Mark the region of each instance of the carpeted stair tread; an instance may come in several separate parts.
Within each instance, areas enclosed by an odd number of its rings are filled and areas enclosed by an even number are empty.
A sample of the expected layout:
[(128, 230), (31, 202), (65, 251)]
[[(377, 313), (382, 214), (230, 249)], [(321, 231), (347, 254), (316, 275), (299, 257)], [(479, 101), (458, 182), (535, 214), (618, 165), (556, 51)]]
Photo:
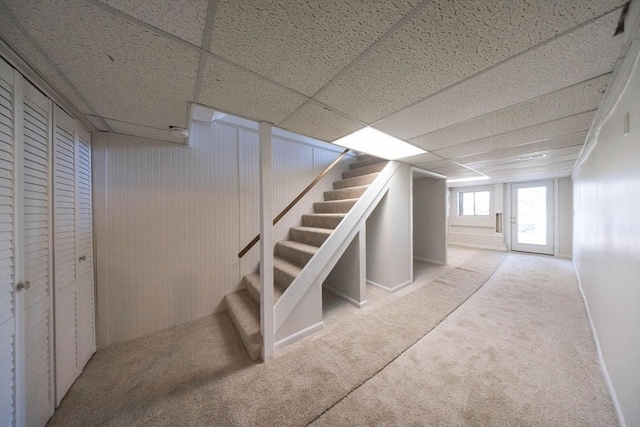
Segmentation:
[(275, 246), (275, 255), (285, 259), (297, 265), (302, 266), (306, 265), (319, 248), (318, 247), (290, 240), (278, 241)]
[(387, 160), (374, 157), (370, 157), (363, 160), (358, 160), (360, 161), (352, 162), (349, 166), (351, 170), (363, 167), (382, 162), (387, 162)]
[(379, 162), (371, 165), (358, 168), (347, 171), (342, 173), (342, 178), (345, 179), (351, 178), (372, 173), (380, 172), (386, 166), (388, 162)]
[(235, 327), (238, 332), (251, 360), (257, 360), (260, 358), (262, 349), (262, 337), (260, 331), (260, 307), (245, 289), (225, 295), (225, 300), (228, 312)]
[(315, 213), (348, 213), (358, 200), (358, 198), (351, 199), (335, 200), (330, 201), (320, 202), (315, 202), (313, 205)]
[(357, 161), (361, 161), (370, 158), (374, 157), (373, 156), (369, 154), (361, 154), (357, 156)]
[[(259, 273), (251, 273), (243, 277), (243, 282), (245, 283), (246, 289), (256, 303), (260, 304), (260, 290), (261, 286)], [(279, 286), (274, 285), (274, 303), (278, 300), (283, 293)]]
[(299, 227), (292, 227), (290, 230), (290, 238), (295, 241), (315, 246), (321, 246), (324, 242), (330, 235), (334, 231), (330, 229), (311, 227), (297, 226)]
[(371, 184), (375, 179), (378, 175), (377, 171), (376, 173), (368, 174), (355, 177), (333, 182), (333, 186), (334, 190), (346, 188), (357, 187)]
[(347, 214), (338, 214), (334, 213), (330, 214), (326, 214), (307, 214), (303, 215), (302, 220), (303, 226), (312, 227), (324, 228), (329, 229), (335, 229), (342, 220)]
[(369, 186), (368, 184), (363, 186), (346, 188), (344, 189), (327, 191), (323, 193), (325, 201), (340, 200), (358, 198), (362, 196)]
[(301, 267), (284, 259), (280, 257), (274, 257), (274, 281), (276, 285), (285, 288), (289, 286), (301, 271)]

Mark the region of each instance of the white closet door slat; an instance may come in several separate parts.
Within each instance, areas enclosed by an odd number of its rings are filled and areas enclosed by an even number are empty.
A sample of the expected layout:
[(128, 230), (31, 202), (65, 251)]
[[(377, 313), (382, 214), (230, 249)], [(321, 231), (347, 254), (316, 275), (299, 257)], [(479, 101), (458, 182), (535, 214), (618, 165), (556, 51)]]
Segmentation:
[(15, 349), (16, 329), (15, 309), (16, 305), (16, 296), (14, 291), (15, 269), (15, 245), (13, 240), (15, 235), (14, 200), (13, 190), (15, 186), (13, 170), (15, 159), (14, 155), (15, 149), (13, 138), (14, 133), (13, 126), (14, 117), (13, 96), (14, 73), (12, 68), (0, 58), (0, 111), (2, 124), (0, 130), (6, 137), (2, 139), (3, 150), (0, 165), (0, 173), (5, 184), (9, 186), (10, 192), (3, 192), (0, 196), (0, 259), (0, 426), (12, 426), (15, 419), (16, 398), (15, 394), (16, 378), (16, 353)]
[(75, 129), (75, 120), (60, 108), (54, 105), (54, 233), (55, 255), (54, 260), (55, 282), (55, 320), (56, 340), (55, 344), (56, 356), (56, 406), (60, 402), (77, 377), (78, 373), (77, 298), (77, 264), (76, 237), (76, 154), (74, 133)]
[[(50, 175), (50, 101), (28, 82), (24, 81), (24, 89), (22, 111), (22, 167), (20, 172), (22, 181), (22, 202), (25, 207), (23, 226), (24, 230), (23, 237), (24, 277), (31, 282), (31, 288), (24, 292), (24, 331), (25, 423), (37, 426), (44, 425), (53, 413), (54, 405), (53, 396), (52, 359), (52, 287), (53, 279), (51, 275), (51, 208), (50, 204), (51, 186), (48, 179), (43, 179), (42, 172), (46, 178)], [(43, 222), (41, 215), (47, 217)], [(35, 215), (25, 215), (28, 212)]]
[(78, 349), (79, 369), (82, 369), (96, 349), (95, 330), (95, 307), (92, 227), (92, 214), (91, 171), (90, 160), (91, 156), (90, 133), (81, 127), (78, 131), (78, 167), (77, 199), (78, 197), (77, 241), (78, 255), (84, 259), (78, 265), (78, 332), (79, 342)]

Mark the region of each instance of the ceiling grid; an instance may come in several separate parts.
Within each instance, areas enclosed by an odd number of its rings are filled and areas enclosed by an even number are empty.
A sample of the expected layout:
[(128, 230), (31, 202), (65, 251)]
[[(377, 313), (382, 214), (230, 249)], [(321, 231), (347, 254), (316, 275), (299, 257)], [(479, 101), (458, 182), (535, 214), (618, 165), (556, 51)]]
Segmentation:
[[(626, 36), (613, 36), (624, 0), (531, 0), (464, 2), (457, 0), (331, 0), (323, 3), (310, 0), (164, 0), (69, 0), (61, 3), (42, 0), (0, 0), (0, 37), (100, 129), (156, 139), (173, 140), (168, 126), (183, 124), (192, 101), (253, 120), (265, 120), (302, 135), (332, 141), (369, 125), (430, 151), (403, 161), (453, 176), (492, 175), (507, 180), (543, 174), (570, 173), (577, 146), (581, 147)], [(536, 152), (548, 155), (525, 162), (514, 157)]]

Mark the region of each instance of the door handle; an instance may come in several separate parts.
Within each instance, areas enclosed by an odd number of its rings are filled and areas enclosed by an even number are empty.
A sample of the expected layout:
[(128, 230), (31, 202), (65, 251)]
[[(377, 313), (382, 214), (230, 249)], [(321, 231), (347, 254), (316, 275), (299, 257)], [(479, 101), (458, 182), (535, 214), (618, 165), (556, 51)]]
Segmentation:
[(83, 256), (79, 257), (79, 261), (85, 261), (86, 259), (86, 255), (81, 255)]
[(26, 282), (21, 282), (16, 285), (16, 289), (19, 290), (29, 290), (30, 286), (30, 281), (24, 281)]

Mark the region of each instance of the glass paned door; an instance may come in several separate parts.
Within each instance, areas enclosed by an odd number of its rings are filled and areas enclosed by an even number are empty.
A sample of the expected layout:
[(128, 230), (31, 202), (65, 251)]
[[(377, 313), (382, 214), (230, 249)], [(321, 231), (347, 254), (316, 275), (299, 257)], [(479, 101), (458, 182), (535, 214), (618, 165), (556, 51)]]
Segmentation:
[(512, 250), (554, 255), (553, 241), (553, 181), (541, 182), (512, 184)]

